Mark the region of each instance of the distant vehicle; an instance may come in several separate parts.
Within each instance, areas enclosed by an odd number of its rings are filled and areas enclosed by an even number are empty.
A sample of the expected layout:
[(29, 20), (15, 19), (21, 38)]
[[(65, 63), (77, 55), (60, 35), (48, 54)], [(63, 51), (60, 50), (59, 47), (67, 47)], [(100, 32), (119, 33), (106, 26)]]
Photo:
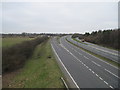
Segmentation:
[(83, 39), (80, 40), (83, 42), (85, 42), (85, 40)]

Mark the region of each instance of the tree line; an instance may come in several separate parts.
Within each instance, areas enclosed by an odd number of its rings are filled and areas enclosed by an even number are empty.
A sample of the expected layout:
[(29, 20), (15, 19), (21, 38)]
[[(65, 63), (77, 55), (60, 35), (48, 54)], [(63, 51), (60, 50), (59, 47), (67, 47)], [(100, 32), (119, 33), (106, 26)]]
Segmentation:
[(98, 31), (94, 31), (91, 33), (87, 32), (84, 34), (75, 34), (71, 37), (75, 38), (78, 37), (80, 39), (84, 39), (85, 41), (100, 45), (113, 48), (120, 50), (119, 43), (120, 45), (120, 37), (119, 39), (120, 33), (120, 29), (111, 29), (109, 30), (102, 30), (104, 31), (100, 30)]

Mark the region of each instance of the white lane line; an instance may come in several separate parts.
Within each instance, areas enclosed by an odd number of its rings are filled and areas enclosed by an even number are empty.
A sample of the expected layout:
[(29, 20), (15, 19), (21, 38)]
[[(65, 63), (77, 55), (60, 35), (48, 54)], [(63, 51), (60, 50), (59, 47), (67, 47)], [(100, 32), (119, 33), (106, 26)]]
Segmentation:
[[(94, 73), (100, 80), (104, 81), (101, 77), (99, 77), (94, 71)], [(104, 83), (111, 88), (113, 89), (113, 87), (108, 84), (105, 83), (107, 83), (106, 80)], [(77, 57), (72, 54), (71, 53), (72, 56), (80, 62), (80, 61)], [(67, 48), (66, 48), (61, 44), (64, 49), (67, 50)], [(88, 67), (91, 72), (93, 71)], [(85, 64), (83, 62), (80, 63)], [(69, 49), (68, 52), (70, 53)]]
[(108, 85), (108, 84), (105, 80), (104, 83)]
[(100, 67), (102, 66), (96, 63), (97, 62), (92, 61), (94, 64)]
[(89, 59), (88, 57), (84, 56), (84, 58)]
[(82, 65), (87, 66), (85, 64)]
[(99, 77), (98, 74), (94, 74), (98, 77)]
[[(112, 64), (109, 63), (104, 61), (99, 58), (92, 55), (82, 50), (84, 52), (97, 59), (100, 61), (105, 63), (115, 68), (120, 70), (120, 68), (117, 67), (112, 65)], [(79, 48), (69, 43), (71, 45), (78, 49), (79, 49)]]
[(85, 67), (88, 68), (88, 66)]
[(111, 85), (110, 88), (114, 89)]
[(102, 51), (105, 52), (118, 56), (118, 54), (108, 51), (102, 49), (92, 46), (91, 47)]
[(68, 90), (69, 90), (68, 86), (62, 76), (61, 79), (62, 80), (64, 84), (67, 89)]
[(92, 71), (90, 68), (88, 69), (91, 71)]
[(96, 72), (92, 71), (93, 74)]
[(120, 79), (120, 77), (109, 71), (110, 70), (105, 69), (105, 71), (109, 72), (111, 74)]
[(100, 80), (104, 80), (100, 77), (99, 76)]
[(84, 63), (82, 62), (81, 62), (82, 64)]
[[(73, 48), (72, 49), (80, 55), (82, 55), (82, 54), (78, 52), (78, 51)], [(70, 45), (69, 47), (71, 47)]]
[(57, 53), (53, 47), (53, 45), (51, 43), (52, 48), (60, 62), (70, 77), (78, 89), (79, 89), (79, 87), (69, 72), (61, 60)]

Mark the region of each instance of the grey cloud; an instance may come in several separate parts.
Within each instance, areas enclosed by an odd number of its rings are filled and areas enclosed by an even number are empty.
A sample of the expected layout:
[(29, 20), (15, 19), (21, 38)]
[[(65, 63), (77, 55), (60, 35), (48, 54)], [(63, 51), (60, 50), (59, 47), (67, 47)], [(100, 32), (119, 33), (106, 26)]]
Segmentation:
[(117, 28), (117, 18), (118, 20), (117, 14), (118, 16), (117, 9), (117, 2), (100, 2), (102, 3), (94, 2), (79, 2), (69, 3), (71, 2), (61, 3), (63, 2), (57, 3), (53, 2), (47, 3), (39, 2), (41, 3), (29, 3), (25, 2), (21, 3), (16, 3), (13, 2), (9, 3), (3, 3), (2, 11), (3, 11), (2, 23), (3, 25), (3, 33), (20, 33), (25, 31), (26, 32), (59, 32), (78, 32), (83, 33), (87, 31), (91, 32), (93, 30), (105, 29), (110, 28)]

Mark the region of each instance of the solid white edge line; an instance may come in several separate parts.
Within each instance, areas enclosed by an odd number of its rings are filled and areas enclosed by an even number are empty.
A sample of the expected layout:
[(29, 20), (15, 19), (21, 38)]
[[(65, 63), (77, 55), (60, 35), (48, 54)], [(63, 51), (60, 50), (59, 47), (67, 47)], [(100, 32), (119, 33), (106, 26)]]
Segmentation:
[(52, 43), (51, 45), (53, 49), (53, 50), (61, 63), (66, 71), (67, 71), (68, 74), (78, 89), (79, 87), (69, 72), (59, 57), (57, 53), (53, 47)]

